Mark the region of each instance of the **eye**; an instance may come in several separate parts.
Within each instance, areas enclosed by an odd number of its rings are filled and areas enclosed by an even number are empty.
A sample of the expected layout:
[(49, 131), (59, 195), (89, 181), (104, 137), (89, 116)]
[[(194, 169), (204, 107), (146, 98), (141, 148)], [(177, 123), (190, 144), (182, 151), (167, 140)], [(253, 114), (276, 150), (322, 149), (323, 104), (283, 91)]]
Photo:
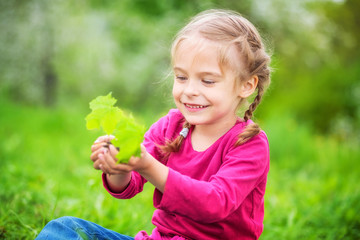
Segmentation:
[(202, 82), (206, 85), (211, 85), (215, 83), (215, 81), (208, 79), (202, 79)]
[(175, 76), (176, 80), (180, 81), (184, 81), (188, 79), (187, 78), (186, 76), (179, 75), (177, 75)]

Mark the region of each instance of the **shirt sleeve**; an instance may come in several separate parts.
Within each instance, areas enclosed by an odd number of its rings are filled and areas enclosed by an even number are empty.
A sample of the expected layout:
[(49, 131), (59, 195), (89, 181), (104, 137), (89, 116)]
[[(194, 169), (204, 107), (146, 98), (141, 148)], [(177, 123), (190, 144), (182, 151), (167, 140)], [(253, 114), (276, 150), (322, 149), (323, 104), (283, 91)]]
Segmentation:
[(119, 193), (112, 192), (109, 187), (106, 178), (106, 176), (103, 172), (102, 177), (103, 185), (105, 189), (109, 192), (109, 194), (116, 198), (121, 199), (129, 199), (133, 197), (137, 194), (141, 192), (143, 189), (144, 184), (146, 183), (146, 179), (144, 179), (141, 175), (136, 172), (133, 171), (131, 175), (131, 179), (128, 185), (125, 190)]
[(193, 179), (174, 170), (170, 169), (167, 181), (165, 187), (164, 194), (156, 190), (154, 197), (154, 206), (162, 210), (185, 216), (194, 220), (209, 223), (219, 221), (225, 218), (237, 209), (243, 201), (261, 180), (266, 177), (269, 166), (269, 156), (268, 143), (265, 134), (261, 133), (246, 143), (240, 146), (232, 148), (227, 154), (218, 172), (207, 181), (202, 181)]

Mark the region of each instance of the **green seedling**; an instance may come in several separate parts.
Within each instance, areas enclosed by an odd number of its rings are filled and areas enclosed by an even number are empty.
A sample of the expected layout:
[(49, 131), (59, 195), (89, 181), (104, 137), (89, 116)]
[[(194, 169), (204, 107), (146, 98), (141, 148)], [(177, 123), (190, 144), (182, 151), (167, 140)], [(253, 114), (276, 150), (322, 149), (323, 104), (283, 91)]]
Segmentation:
[(86, 127), (88, 130), (101, 129), (108, 135), (113, 135), (115, 138), (111, 140), (111, 143), (120, 150), (116, 157), (118, 159), (118, 163), (128, 163), (129, 157), (140, 154), (140, 143), (142, 142), (145, 131), (145, 127), (137, 122), (131, 114), (127, 114), (118, 107), (114, 106), (117, 101), (114, 97), (113, 99), (111, 92), (105, 96), (99, 96), (92, 100), (89, 104), (91, 111), (86, 117)]

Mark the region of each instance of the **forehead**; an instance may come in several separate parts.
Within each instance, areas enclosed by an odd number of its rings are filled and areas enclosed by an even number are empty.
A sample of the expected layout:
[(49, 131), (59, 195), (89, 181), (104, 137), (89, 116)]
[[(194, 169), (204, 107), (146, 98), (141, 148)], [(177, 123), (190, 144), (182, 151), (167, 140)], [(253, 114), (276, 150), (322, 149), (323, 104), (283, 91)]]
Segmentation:
[(220, 49), (219, 44), (216, 43), (203, 38), (197, 37), (191, 37), (187, 38), (184, 38), (180, 40), (175, 48), (173, 56), (173, 66), (183, 65), (183, 67), (187, 66), (188, 67), (196, 65), (196, 66), (200, 66), (200, 65), (204, 67), (208, 65), (209, 67), (221, 69), (220, 64)]
[(184, 63), (188, 65), (193, 64), (209, 65), (218, 68), (221, 73), (225, 76), (225, 72), (231, 72), (231, 74), (239, 75), (239, 70), (242, 69), (241, 62), (243, 62), (239, 60), (237, 52), (234, 46), (227, 44), (215, 41), (209, 40), (201, 36), (197, 35), (192, 35), (181, 38), (176, 45), (173, 50), (173, 54), (172, 58), (173, 66)]

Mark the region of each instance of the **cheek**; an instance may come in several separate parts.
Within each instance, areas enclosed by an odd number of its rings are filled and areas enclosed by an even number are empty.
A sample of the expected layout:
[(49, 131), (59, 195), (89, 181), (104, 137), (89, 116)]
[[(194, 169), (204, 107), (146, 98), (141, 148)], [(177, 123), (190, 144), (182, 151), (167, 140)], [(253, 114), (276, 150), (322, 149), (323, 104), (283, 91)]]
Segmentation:
[(231, 105), (231, 106), (236, 105), (240, 102), (240, 98), (233, 87), (230, 91), (229, 89), (216, 93), (213, 94), (214, 98), (216, 98), (218, 102), (220, 102), (224, 104)]
[(178, 88), (176, 83), (174, 83), (173, 86), (172, 93), (173, 97), (175, 100), (179, 98), (180, 94), (179, 86)]

